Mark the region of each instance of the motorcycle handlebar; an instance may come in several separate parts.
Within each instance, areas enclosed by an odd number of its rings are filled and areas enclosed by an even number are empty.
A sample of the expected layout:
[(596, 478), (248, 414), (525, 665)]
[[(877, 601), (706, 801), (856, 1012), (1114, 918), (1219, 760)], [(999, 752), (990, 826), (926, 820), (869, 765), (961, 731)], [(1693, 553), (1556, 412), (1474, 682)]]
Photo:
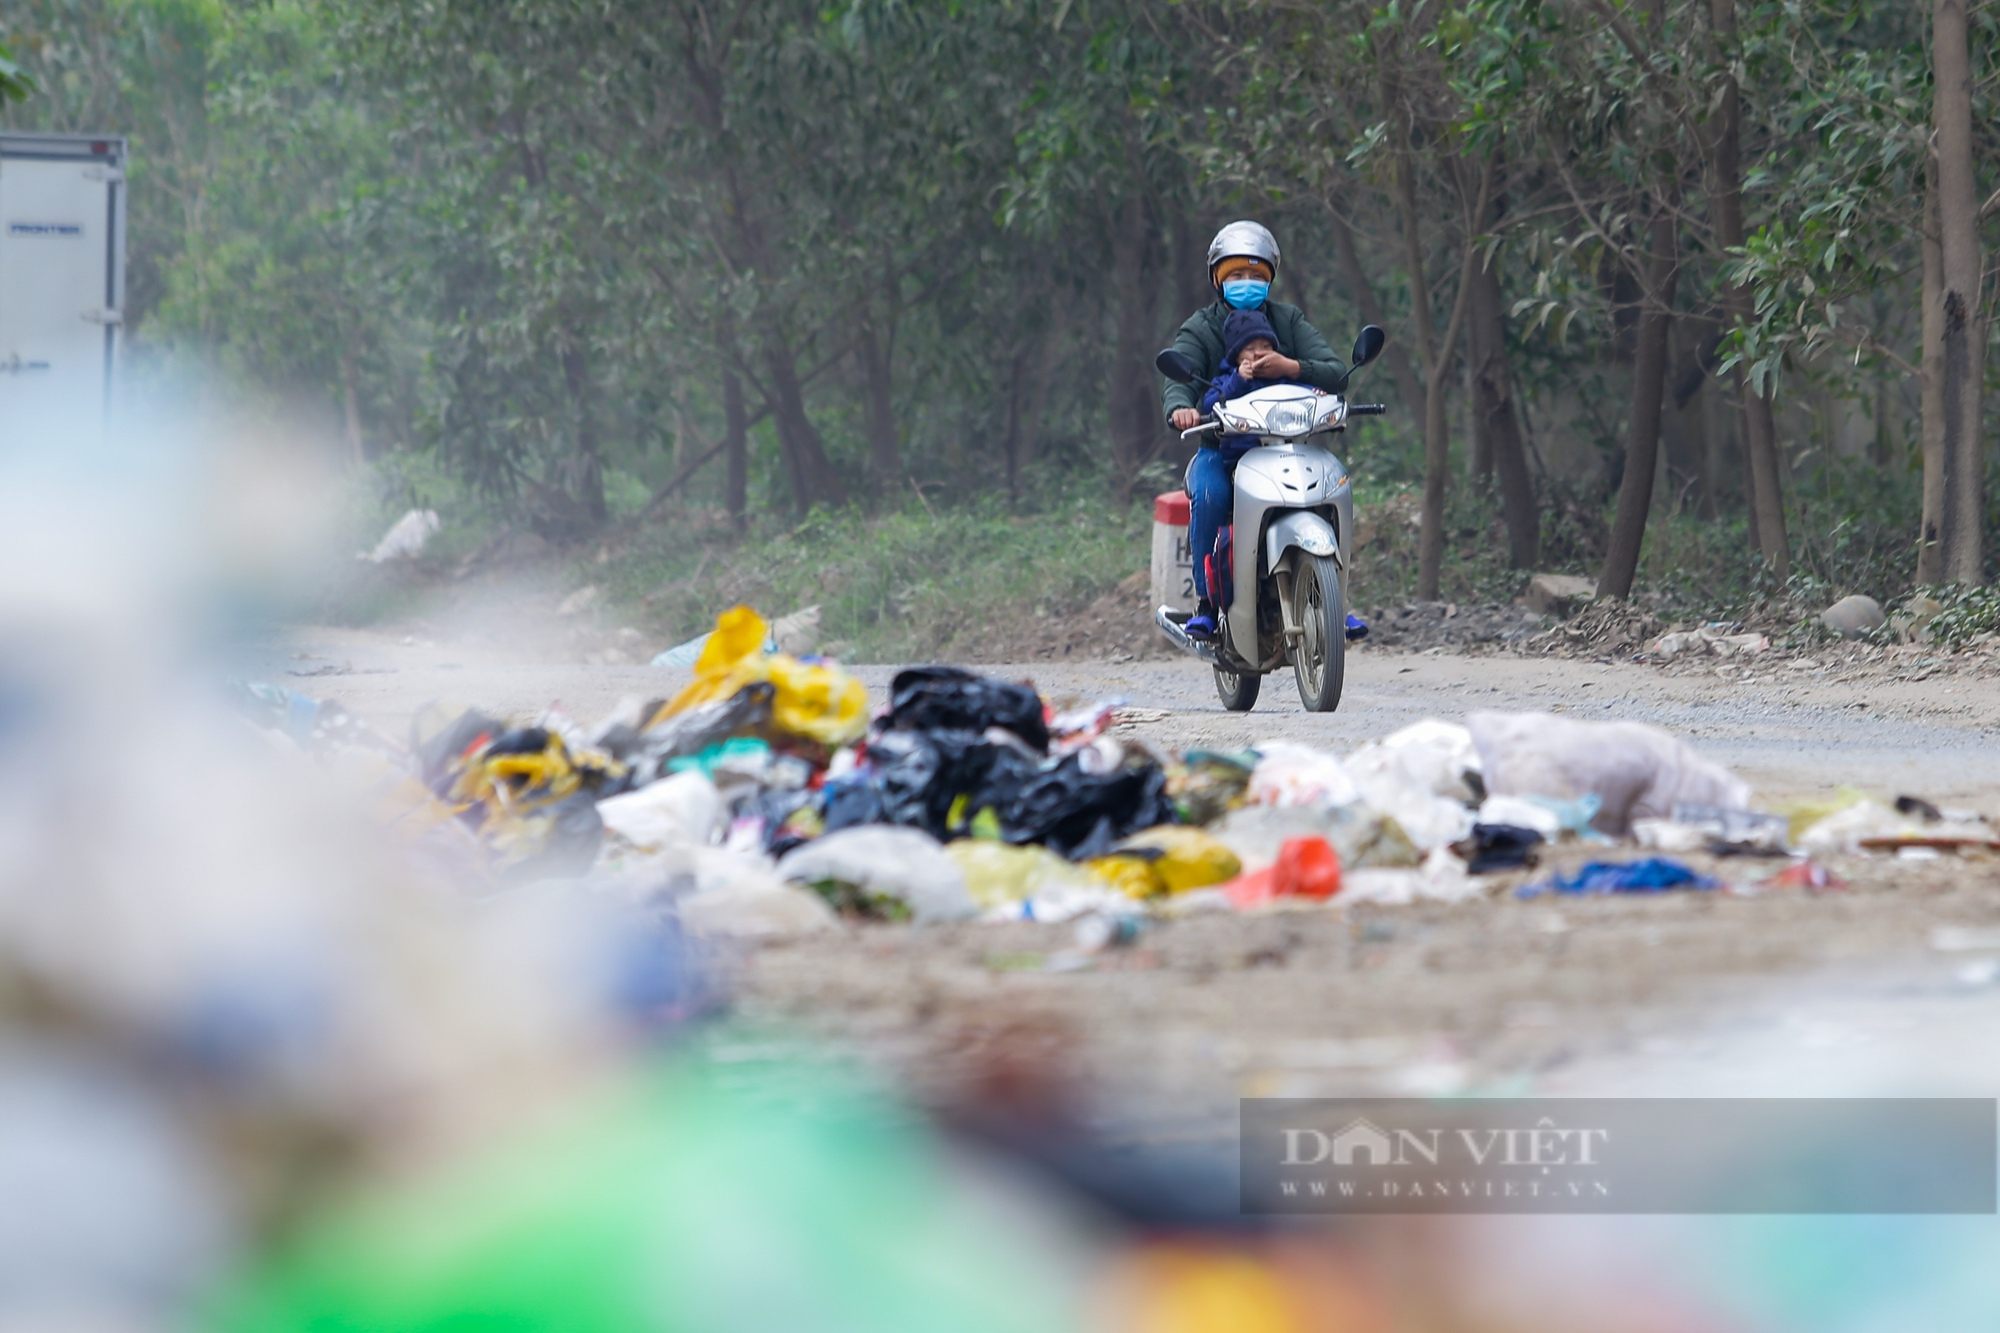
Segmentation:
[(1386, 404), (1376, 403), (1374, 404), (1350, 404), (1347, 410), (1348, 415), (1382, 415), (1386, 413)]

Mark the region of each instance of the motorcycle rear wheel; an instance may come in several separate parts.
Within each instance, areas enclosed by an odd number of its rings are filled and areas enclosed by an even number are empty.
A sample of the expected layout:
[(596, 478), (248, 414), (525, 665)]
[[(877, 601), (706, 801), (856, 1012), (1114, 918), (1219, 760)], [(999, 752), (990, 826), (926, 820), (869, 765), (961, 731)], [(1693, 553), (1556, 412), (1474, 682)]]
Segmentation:
[(1254, 674), (1241, 674), (1218, 667), (1213, 668), (1218, 696), (1226, 710), (1234, 712), (1247, 712), (1254, 706), (1259, 694), (1261, 677)]
[(1339, 705), (1344, 682), (1345, 614), (1339, 567), (1332, 557), (1300, 554), (1292, 581), (1294, 619), (1303, 632), (1291, 655), (1300, 699), (1307, 712), (1333, 712)]

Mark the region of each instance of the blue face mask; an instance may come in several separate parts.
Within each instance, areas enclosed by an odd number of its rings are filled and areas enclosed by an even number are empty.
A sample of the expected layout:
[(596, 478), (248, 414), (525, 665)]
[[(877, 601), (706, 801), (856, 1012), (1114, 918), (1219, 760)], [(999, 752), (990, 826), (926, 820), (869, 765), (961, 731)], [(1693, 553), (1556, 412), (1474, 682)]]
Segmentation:
[(1270, 289), (1270, 283), (1261, 280), (1244, 278), (1227, 280), (1222, 285), (1222, 293), (1225, 300), (1231, 307), (1238, 309), (1256, 309), (1264, 304)]

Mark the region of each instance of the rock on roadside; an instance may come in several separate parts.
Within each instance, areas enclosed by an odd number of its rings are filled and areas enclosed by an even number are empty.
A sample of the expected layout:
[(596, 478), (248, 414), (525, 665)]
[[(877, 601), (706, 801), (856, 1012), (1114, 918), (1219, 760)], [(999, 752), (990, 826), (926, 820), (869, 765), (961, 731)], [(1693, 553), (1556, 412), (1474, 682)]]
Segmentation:
[(1578, 576), (1538, 573), (1531, 578), (1523, 597), (1527, 605), (1538, 614), (1550, 615), (1565, 619), (1581, 606), (1596, 598), (1596, 587), (1593, 580)]
[(1856, 594), (1841, 599), (1825, 610), (1820, 617), (1821, 623), (1829, 630), (1847, 639), (1859, 638), (1881, 628), (1886, 622), (1886, 615), (1880, 603), (1868, 596)]

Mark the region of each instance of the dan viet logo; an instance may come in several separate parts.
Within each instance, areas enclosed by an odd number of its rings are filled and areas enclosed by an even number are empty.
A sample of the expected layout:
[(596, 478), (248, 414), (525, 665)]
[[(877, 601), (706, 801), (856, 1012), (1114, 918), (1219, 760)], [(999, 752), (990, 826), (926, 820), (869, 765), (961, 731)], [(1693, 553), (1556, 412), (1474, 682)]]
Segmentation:
[(1245, 1098), (1240, 1106), (1240, 1206), (1250, 1214), (1341, 1213), (1994, 1214), (2000, 1204), (2000, 1104), (1991, 1098), (1493, 1098)]
[(1566, 1127), (1545, 1116), (1529, 1127), (1467, 1127), (1386, 1130), (1364, 1117), (1356, 1117), (1334, 1132), (1294, 1127), (1282, 1129), (1282, 1168), (1323, 1168), (1279, 1177), (1277, 1184), (1282, 1196), (1420, 1200), (1454, 1198), (1558, 1199), (1611, 1198), (1611, 1182), (1596, 1172), (1611, 1131), (1601, 1127)]

